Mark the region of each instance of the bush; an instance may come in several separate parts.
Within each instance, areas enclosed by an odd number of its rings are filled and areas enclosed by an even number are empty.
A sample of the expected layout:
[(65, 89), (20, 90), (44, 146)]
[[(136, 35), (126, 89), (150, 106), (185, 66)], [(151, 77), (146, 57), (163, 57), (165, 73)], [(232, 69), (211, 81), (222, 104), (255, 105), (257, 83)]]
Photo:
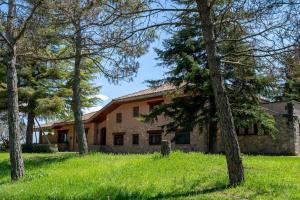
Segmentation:
[(29, 145), (23, 144), (22, 147), (22, 151), (26, 153), (53, 153), (58, 152), (58, 150), (57, 145), (40, 144), (35, 144)]
[(1, 143), (0, 146), (0, 152), (6, 152), (7, 150)]

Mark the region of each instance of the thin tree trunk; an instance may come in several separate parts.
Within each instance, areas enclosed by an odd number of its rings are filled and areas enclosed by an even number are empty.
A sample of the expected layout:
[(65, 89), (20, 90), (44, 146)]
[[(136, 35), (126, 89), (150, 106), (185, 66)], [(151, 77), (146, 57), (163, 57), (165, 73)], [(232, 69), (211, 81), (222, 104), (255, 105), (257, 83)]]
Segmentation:
[(32, 145), (33, 143), (33, 135), (34, 123), (35, 113), (33, 111), (29, 111), (28, 113), (27, 120), (26, 138), (26, 145)]
[(11, 177), (14, 182), (24, 176), (24, 166), (22, 156), (21, 144), (20, 139), (19, 114), (18, 101), (17, 83), (16, 56), (16, 44), (13, 33), (13, 22), (16, 12), (16, 4), (15, 0), (9, 0), (8, 5), (8, 11), (6, 31), (6, 37), (9, 43), (8, 59), (7, 68), (7, 81), (8, 103), (8, 115), (9, 137), (10, 158), (11, 168)]
[(209, 98), (210, 103), (209, 114), (209, 118), (208, 131), (209, 135), (208, 150), (209, 153), (214, 153), (215, 151), (216, 140), (217, 138), (218, 124), (216, 120), (216, 116), (217, 112), (216, 108), (215, 99), (213, 95), (212, 94)]
[(73, 109), (75, 124), (75, 131), (77, 135), (78, 145), (80, 155), (81, 154), (87, 154), (88, 152), (88, 148), (87, 141), (84, 129), (84, 125), (82, 121), (81, 99), (80, 95), (81, 93), (80, 83), (81, 77), (80, 72), (82, 56), (81, 57), (82, 40), (80, 26), (80, 21), (78, 20), (75, 25), (76, 34), (75, 39), (75, 55), (76, 53), (75, 59), (74, 72), (73, 93)]
[(202, 26), (204, 42), (205, 42), (208, 63), (210, 71), (210, 76), (214, 92), (221, 128), (221, 133), (225, 151), (227, 163), (229, 179), (231, 185), (235, 185), (240, 183), (244, 181), (244, 170), (240, 153), (240, 150), (235, 129), (233, 118), (228, 98), (225, 90), (223, 78), (221, 74), (220, 61), (217, 55), (216, 50), (216, 43), (214, 33), (214, 28), (212, 16), (212, 5), (209, 5), (208, 0), (196, 0), (200, 16), (200, 21)]

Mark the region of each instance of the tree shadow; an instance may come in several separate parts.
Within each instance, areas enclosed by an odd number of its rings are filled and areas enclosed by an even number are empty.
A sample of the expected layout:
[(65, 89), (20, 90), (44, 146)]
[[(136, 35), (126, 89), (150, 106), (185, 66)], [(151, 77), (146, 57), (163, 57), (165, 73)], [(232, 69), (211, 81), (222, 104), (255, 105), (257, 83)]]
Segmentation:
[(154, 196), (148, 196), (152, 194), (146, 194), (142, 192), (144, 191), (136, 192), (129, 191), (121, 187), (114, 187), (116, 186), (108, 187), (110, 186), (106, 187), (99, 188), (96, 192), (83, 194), (74, 198), (72, 195), (67, 197), (65, 196), (43, 196), (44, 200), (45, 199), (67, 200), (75, 199), (80, 200), (103, 199), (116, 200), (141, 200), (139, 199), (147, 200), (170, 199), (180, 199), (198, 196), (196, 195), (207, 194), (222, 191), (228, 188), (230, 186), (223, 184), (225, 185), (217, 185), (210, 188), (207, 188), (196, 190), (191, 189), (190, 191), (182, 192), (178, 191), (178, 192), (174, 191), (169, 193), (161, 193)]
[(147, 199), (147, 200), (162, 199), (170, 199), (184, 197), (190, 197), (198, 195), (211, 193), (223, 191), (229, 188), (230, 186), (226, 184), (218, 184), (218, 185), (208, 188), (194, 190), (181, 192), (172, 192), (168, 193), (160, 194), (154, 197), (148, 198)]
[[(24, 158), (25, 171), (26, 170), (33, 170), (37, 168), (55, 163), (63, 162), (71, 158), (78, 156), (77, 154), (73, 154), (69, 153), (64, 154), (58, 153), (60, 154), (54, 154), (50, 156), (42, 156), (38, 154), (35, 156)], [(10, 180), (10, 168), (9, 158), (0, 162), (0, 185), (7, 183), (7, 179), (4, 179), (8, 177), (9, 177)]]

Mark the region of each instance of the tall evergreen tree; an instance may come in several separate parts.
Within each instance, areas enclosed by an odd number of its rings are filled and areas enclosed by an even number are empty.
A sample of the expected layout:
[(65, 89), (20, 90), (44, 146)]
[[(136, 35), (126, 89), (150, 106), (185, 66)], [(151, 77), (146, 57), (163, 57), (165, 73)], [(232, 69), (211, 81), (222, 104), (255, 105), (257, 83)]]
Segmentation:
[[(163, 114), (169, 118), (170, 122), (165, 125), (168, 133), (190, 132), (197, 126), (208, 128), (209, 136), (209, 151), (213, 152), (216, 137), (218, 118), (211, 82), (209, 75), (209, 69), (207, 63), (207, 57), (200, 29), (188, 26), (176, 32), (171, 39), (164, 40), (164, 50), (156, 50), (159, 57), (162, 61), (161, 65), (169, 70), (166, 74), (166, 78), (158, 81), (149, 81), (153, 85), (167, 83), (178, 87), (177, 92), (169, 94), (174, 98), (171, 103), (161, 105), (157, 107), (146, 117), (146, 121), (154, 120), (157, 115)], [(223, 75), (225, 79), (225, 85), (228, 92), (229, 99), (235, 122), (237, 128), (246, 128), (251, 125), (257, 124), (261, 133), (266, 132), (272, 133), (276, 132), (275, 123), (273, 117), (264, 111), (259, 104), (259, 98), (261, 93), (266, 90), (271, 80), (262, 74), (260, 74), (262, 66), (254, 59), (247, 59), (241, 56), (232, 58), (230, 63), (222, 65), (223, 69)], [(246, 48), (246, 45), (242, 43), (229, 43), (222, 45), (222, 52), (226, 53), (233, 52), (237, 49)]]

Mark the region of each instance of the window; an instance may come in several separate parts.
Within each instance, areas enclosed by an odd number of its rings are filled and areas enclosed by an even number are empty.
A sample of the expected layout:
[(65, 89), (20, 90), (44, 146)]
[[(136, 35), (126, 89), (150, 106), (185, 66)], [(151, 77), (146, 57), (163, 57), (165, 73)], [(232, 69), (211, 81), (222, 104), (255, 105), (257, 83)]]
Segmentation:
[(250, 128), (246, 127), (244, 129), (244, 135), (249, 135), (249, 129)]
[(63, 144), (68, 143), (68, 135), (67, 137), (68, 133), (68, 130), (60, 130), (62, 131), (58, 131), (58, 139), (57, 137), (58, 144)]
[(258, 133), (258, 126), (259, 125), (255, 124), (253, 126), (253, 132), (256, 136)]
[(237, 126), (236, 130), (236, 134), (240, 136), (243, 135), (257, 135), (259, 131), (258, 126), (256, 123), (250, 126), (247, 126), (243, 128), (238, 128)]
[(124, 143), (124, 133), (114, 133), (114, 145), (123, 145)]
[(122, 121), (122, 113), (117, 113), (116, 116), (116, 123), (121, 123)]
[(149, 111), (151, 112), (154, 108), (154, 107), (162, 104), (163, 102), (163, 100), (158, 100), (160, 101), (148, 102), (149, 106)]
[(132, 144), (134, 145), (138, 145), (139, 143), (139, 135), (137, 134), (133, 134), (132, 137)]
[(139, 107), (133, 107), (133, 117), (139, 117)]
[(100, 145), (106, 145), (106, 128), (105, 127), (101, 129), (100, 136)]
[(88, 141), (88, 137), (89, 129), (87, 128), (85, 128), (85, 132), (87, 143)]
[(162, 131), (148, 131), (149, 135), (149, 145), (159, 145), (161, 144), (162, 136)]
[(188, 132), (178, 132), (180, 133), (175, 133), (175, 143), (178, 144), (190, 144), (190, 133)]

